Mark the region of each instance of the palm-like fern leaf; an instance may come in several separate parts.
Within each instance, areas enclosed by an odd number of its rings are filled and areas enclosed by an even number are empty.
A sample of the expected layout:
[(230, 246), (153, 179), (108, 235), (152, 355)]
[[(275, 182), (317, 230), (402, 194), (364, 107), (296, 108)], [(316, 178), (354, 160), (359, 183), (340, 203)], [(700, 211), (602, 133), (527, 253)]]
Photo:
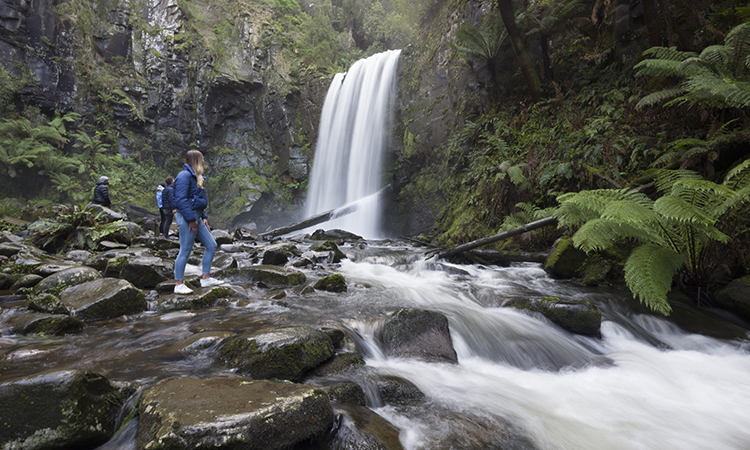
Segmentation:
[(651, 244), (645, 244), (634, 249), (625, 264), (625, 280), (627, 285), (636, 298), (653, 310), (662, 314), (668, 315), (671, 309), (666, 296), (671, 288), (674, 275), (684, 263), (684, 257), (670, 248)]
[(617, 220), (602, 218), (597, 218), (588, 221), (580, 227), (573, 237), (573, 242), (575, 246), (587, 252), (604, 250), (611, 247), (617, 240), (630, 238), (642, 242), (650, 242), (654, 240), (663, 241), (657, 236), (652, 236), (653, 227), (645, 226), (643, 222), (621, 222)]

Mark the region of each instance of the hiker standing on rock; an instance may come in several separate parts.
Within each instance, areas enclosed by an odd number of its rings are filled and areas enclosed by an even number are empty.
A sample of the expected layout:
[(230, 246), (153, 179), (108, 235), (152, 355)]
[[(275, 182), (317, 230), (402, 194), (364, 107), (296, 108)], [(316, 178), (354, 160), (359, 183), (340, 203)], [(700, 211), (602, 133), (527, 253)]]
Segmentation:
[(203, 186), (203, 154), (197, 150), (191, 150), (186, 153), (186, 162), (183, 166), (183, 170), (177, 175), (174, 181), (174, 198), (176, 210), (175, 217), (179, 230), (180, 250), (175, 262), (175, 276), (176, 284), (173, 292), (180, 294), (189, 294), (193, 291), (184, 284), (184, 273), (196, 236), (206, 249), (202, 259), (202, 270), (201, 287), (206, 287), (223, 284), (223, 282), (211, 277), (210, 270), (217, 244), (210, 231), (205, 210), (207, 206), (207, 196)]
[(93, 204), (97, 204), (102, 206), (107, 207), (111, 206), (111, 202), (109, 196), (108, 190), (109, 178), (106, 176), (101, 176), (96, 185), (94, 189), (94, 193)]

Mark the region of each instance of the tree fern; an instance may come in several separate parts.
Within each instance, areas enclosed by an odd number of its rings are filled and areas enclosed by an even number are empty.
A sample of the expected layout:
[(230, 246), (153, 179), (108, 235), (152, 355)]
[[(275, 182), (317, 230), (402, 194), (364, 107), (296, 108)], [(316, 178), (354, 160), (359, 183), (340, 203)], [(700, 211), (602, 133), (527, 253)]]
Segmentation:
[(667, 298), (667, 294), (671, 289), (673, 277), (684, 263), (684, 257), (670, 248), (652, 244), (647, 244), (637, 247), (632, 251), (625, 264), (625, 280), (634, 297), (654, 311), (666, 315), (672, 311)]

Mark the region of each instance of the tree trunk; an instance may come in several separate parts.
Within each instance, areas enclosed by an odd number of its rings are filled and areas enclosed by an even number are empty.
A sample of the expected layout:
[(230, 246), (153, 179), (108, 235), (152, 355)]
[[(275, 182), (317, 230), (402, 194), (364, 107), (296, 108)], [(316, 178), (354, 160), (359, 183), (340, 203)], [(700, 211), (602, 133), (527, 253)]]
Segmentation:
[(525, 233), (529, 231), (547, 226), (556, 224), (557, 220), (555, 216), (551, 216), (546, 218), (521, 226), (511, 230), (464, 244), (445, 251), (438, 253), (437, 257), (442, 259), (457, 255), (472, 249), (502, 240)]
[(540, 83), (539, 78), (534, 69), (533, 64), (529, 55), (525, 48), (523, 37), (516, 26), (515, 17), (512, 5), (512, 0), (498, 0), (497, 3), (502, 19), (507, 31), (523, 73), (533, 101), (535, 103), (540, 100)]
[(644, 19), (650, 36), (650, 42), (651, 46), (661, 46), (662, 44), (661, 30), (659, 24), (658, 15), (654, 0), (643, 0), (642, 4), (643, 4)]

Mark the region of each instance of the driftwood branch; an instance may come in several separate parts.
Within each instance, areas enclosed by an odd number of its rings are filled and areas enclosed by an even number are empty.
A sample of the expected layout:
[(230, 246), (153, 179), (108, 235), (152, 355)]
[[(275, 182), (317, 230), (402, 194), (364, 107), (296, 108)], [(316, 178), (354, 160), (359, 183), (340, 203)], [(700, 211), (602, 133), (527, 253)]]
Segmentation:
[(460, 245), (456, 247), (438, 253), (437, 257), (442, 259), (454, 256), (467, 251), (521, 234), (550, 225), (556, 224), (557, 220), (555, 216), (549, 216), (549, 217), (532, 222), (508, 231)]

